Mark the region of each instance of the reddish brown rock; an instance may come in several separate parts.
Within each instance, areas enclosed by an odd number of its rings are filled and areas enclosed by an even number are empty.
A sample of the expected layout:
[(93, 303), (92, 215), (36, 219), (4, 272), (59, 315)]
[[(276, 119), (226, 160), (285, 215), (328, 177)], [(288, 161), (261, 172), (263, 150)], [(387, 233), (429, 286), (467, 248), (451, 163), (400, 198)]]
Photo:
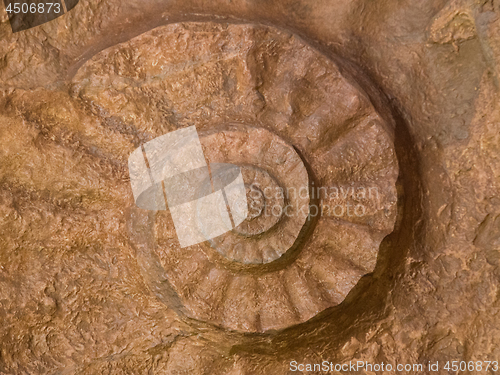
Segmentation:
[[(371, 363), (414, 364), (440, 361), (442, 374), (447, 361), (497, 361), (500, 355), (498, 314), (500, 182), (498, 87), (499, 30), (497, 3), (488, 1), (265, 1), (83, 1), (67, 15), (28, 31), (12, 34), (4, 12), (0, 19), (0, 372), (7, 374), (109, 374), (130, 373), (192, 374), (289, 374), (291, 361), (303, 363), (366, 361)], [(321, 206), (365, 205), (365, 216), (322, 217), (296, 237), (300, 241), (277, 259), (270, 254), (267, 264), (258, 252), (243, 256), (219, 252), (207, 244), (180, 250), (168, 211), (155, 215), (135, 209), (128, 180), (127, 157), (136, 147), (165, 132), (195, 124), (204, 132), (234, 122), (273, 133), (302, 159), (310, 186), (337, 186), (340, 193), (321, 197)], [(274, 173), (277, 162), (258, 178), (262, 185), (283, 183)], [(349, 195), (350, 188), (373, 187), (380, 193), (375, 203), (360, 191)], [(246, 233), (268, 232), (279, 223), (263, 222), (253, 228), (247, 223)]]

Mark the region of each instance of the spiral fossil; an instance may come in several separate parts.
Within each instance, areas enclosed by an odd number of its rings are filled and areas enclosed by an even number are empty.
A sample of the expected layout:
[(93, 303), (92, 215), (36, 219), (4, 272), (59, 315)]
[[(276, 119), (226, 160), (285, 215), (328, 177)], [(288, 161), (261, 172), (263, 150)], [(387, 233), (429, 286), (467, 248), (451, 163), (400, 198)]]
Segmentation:
[[(251, 210), (246, 220), (234, 230), (211, 241), (181, 249), (177, 241), (173, 224), (168, 212), (152, 213), (131, 207), (129, 222), (131, 245), (136, 247), (144, 278), (166, 303), (175, 300), (183, 314), (230, 329), (252, 332), (283, 328), (306, 321), (324, 309), (341, 303), (360, 278), (374, 269), (381, 240), (392, 231), (396, 216), (396, 182), (398, 167), (389, 127), (355, 83), (342, 75), (335, 63), (293, 35), (263, 26), (186, 23), (162, 27), (101, 52), (82, 66), (73, 80), (72, 95), (89, 106), (135, 146), (170, 131), (193, 125), (198, 129), (205, 155), (210, 162), (231, 163), (241, 167)], [(162, 294), (160, 285), (167, 280), (172, 290)]]

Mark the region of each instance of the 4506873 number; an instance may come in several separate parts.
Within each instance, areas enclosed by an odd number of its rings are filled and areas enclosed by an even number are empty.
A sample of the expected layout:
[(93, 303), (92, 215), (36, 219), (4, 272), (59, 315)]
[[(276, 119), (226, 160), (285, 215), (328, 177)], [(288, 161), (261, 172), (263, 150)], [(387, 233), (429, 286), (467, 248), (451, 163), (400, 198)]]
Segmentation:
[(57, 13), (61, 13), (61, 3), (40, 3), (36, 4), (32, 3), (33, 4), (23, 3), (14, 3), (8, 5), (6, 9), (7, 13), (13, 13), (17, 14), (22, 13), (26, 14), (29, 13), (38, 13), (40, 14), (53, 12)]
[(457, 372), (473, 371), (477, 373), (483, 371), (491, 371), (495, 372), (499, 370), (499, 365), (498, 361), (468, 361), (470, 362), (462, 361), (447, 361), (444, 367), (445, 370)]

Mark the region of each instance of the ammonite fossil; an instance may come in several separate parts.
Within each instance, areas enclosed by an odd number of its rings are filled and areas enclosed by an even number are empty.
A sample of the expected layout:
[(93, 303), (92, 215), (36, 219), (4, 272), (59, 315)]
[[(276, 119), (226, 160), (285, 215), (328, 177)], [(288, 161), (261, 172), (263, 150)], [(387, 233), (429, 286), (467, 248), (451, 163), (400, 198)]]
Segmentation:
[[(169, 211), (153, 213), (135, 208), (132, 201), (128, 227), (130, 244), (136, 248), (144, 279), (165, 303), (175, 303), (181, 313), (228, 329), (255, 332), (279, 329), (303, 322), (329, 307), (340, 304), (362, 276), (373, 271), (381, 241), (393, 228), (396, 216), (396, 182), (398, 167), (389, 126), (376, 111), (367, 96), (352, 79), (344, 77), (335, 63), (295, 36), (264, 26), (187, 23), (162, 27), (101, 52), (82, 66), (73, 80), (72, 94), (129, 139), (135, 147), (167, 132), (194, 125), (198, 131), (205, 155), (210, 162), (235, 164), (241, 168), (247, 192), (249, 213), (245, 221), (229, 233), (197, 245), (180, 248)], [(161, 292), (162, 284), (169, 285), (168, 292)]]

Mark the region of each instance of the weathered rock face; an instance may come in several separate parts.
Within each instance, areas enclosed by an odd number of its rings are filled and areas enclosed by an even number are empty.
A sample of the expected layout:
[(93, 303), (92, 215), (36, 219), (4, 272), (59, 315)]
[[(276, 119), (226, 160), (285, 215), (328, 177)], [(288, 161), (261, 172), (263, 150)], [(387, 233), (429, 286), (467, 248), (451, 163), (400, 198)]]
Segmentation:
[[(68, 374), (134, 373), (185, 374), (290, 374), (290, 362), (307, 363), (365, 361), (375, 364), (424, 364), (439, 361), (441, 374), (447, 361), (500, 361), (498, 298), (500, 254), (500, 133), (498, 129), (498, 5), (487, 1), (331, 1), (242, 1), (126, 2), (83, 1), (68, 14), (38, 28), (12, 34), (4, 16), (0, 28), (0, 260), (0, 374)], [(234, 163), (242, 168), (250, 210), (246, 221), (227, 235), (187, 248), (180, 248), (169, 212), (148, 212), (135, 207), (126, 162), (132, 150), (161, 134), (195, 124), (208, 162)]]

